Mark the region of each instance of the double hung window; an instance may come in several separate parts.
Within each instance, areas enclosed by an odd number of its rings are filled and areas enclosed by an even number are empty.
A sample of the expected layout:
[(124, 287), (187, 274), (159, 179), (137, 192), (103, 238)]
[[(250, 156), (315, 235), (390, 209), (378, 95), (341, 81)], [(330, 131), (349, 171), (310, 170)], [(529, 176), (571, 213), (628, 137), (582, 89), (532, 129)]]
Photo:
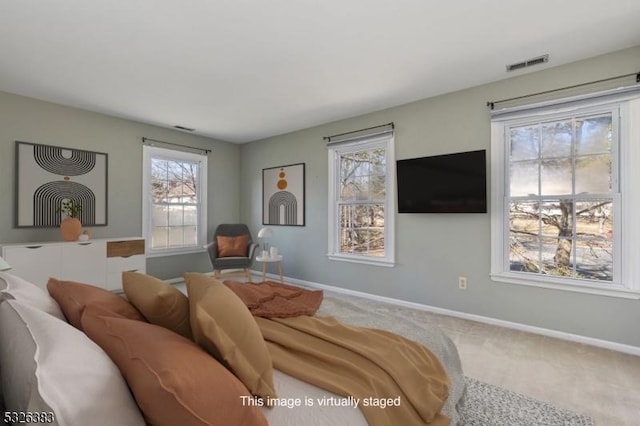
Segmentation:
[(609, 97), (550, 105), (494, 116), (492, 123), (493, 172), (492, 177), (492, 277), (496, 280), (604, 293), (640, 290), (631, 277), (636, 274), (636, 267), (629, 264), (637, 250), (638, 227), (629, 221), (633, 215), (633, 206), (638, 206), (638, 187), (633, 183), (636, 173), (630, 159), (638, 157), (638, 100), (613, 100)]
[(149, 255), (165, 255), (201, 251), (206, 241), (206, 184), (207, 156), (203, 155), (144, 145), (143, 149), (144, 165), (143, 192), (143, 218), (144, 232), (147, 243), (147, 251)]
[(359, 138), (355, 140), (329, 145), (329, 167), (330, 177), (329, 200), (329, 257), (335, 259), (392, 266), (394, 258), (394, 238), (393, 230), (395, 207), (394, 201), (395, 185), (393, 143), (393, 134), (389, 132), (384, 134)]

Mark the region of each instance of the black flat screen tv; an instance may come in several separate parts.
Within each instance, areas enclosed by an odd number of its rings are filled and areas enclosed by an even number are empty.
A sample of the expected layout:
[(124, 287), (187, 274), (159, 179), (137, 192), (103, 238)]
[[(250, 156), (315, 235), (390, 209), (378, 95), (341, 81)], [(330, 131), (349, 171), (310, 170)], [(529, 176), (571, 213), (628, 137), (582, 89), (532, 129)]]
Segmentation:
[(398, 209), (398, 213), (487, 213), (486, 172), (486, 150), (473, 151), (401, 160), (396, 161)]

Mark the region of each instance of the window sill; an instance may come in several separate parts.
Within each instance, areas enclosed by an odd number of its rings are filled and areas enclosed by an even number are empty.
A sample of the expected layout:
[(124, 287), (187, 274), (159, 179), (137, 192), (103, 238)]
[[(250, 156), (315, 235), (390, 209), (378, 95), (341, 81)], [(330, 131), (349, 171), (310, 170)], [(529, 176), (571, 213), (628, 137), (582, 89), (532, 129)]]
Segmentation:
[(492, 273), (490, 278), (494, 281), (511, 284), (521, 285), (552, 289), (604, 296), (631, 299), (640, 299), (640, 291), (625, 288), (620, 285), (610, 284), (608, 286), (588, 283), (571, 283), (564, 280), (547, 277), (542, 280), (529, 277), (514, 273)]
[(182, 255), (206, 252), (206, 248), (198, 247), (192, 247), (188, 248), (182, 249), (177, 249), (157, 250), (147, 249), (146, 257), (152, 258), (155, 257), (164, 257), (178, 255)]
[(395, 262), (387, 259), (369, 257), (353, 255), (333, 254), (328, 254), (327, 257), (331, 260), (341, 261), (348, 262), (364, 264), (376, 266), (391, 267), (395, 267)]

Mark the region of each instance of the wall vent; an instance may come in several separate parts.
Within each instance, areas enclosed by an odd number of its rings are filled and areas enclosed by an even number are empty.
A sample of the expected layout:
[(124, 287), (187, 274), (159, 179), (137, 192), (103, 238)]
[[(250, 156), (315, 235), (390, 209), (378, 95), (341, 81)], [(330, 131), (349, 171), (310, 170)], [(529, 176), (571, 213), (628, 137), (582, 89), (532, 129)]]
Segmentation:
[(541, 56), (533, 58), (528, 59), (523, 61), (512, 64), (505, 66), (508, 72), (517, 70), (536, 65), (549, 62), (549, 56), (550, 55), (546, 54)]

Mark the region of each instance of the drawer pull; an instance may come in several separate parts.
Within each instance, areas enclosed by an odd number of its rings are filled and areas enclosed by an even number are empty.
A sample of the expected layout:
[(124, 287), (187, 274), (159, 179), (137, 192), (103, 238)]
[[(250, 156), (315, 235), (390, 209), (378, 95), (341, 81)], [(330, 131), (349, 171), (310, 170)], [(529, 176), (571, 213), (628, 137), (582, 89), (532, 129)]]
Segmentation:
[(35, 246), (26, 246), (27, 249), (37, 249), (42, 248), (42, 245), (39, 245)]

